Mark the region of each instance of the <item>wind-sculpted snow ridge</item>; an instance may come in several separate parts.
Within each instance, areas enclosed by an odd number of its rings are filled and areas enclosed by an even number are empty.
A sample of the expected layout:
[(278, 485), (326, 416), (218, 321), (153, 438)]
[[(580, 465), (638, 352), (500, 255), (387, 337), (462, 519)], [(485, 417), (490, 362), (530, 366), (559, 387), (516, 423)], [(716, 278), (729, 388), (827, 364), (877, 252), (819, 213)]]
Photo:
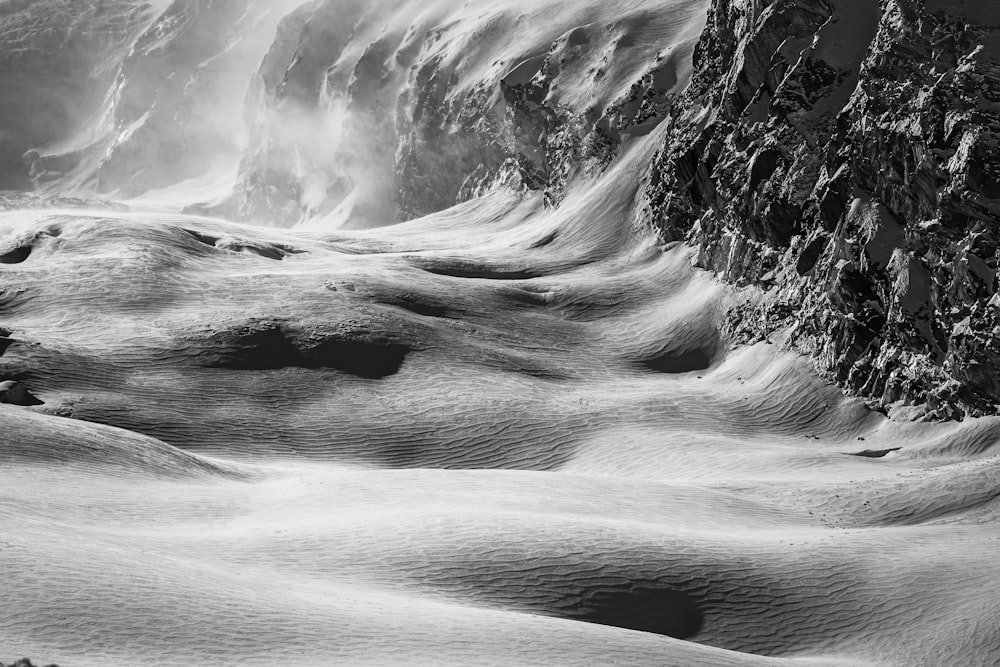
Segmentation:
[(361, 232), (271, 230), (185, 215), (69, 210), (0, 212), (0, 373), (42, 404), (0, 403), (0, 566), (5, 575), (0, 630), (6, 652), (65, 665), (281, 664), (993, 665), (1000, 661), (997, 544), (999, 419), (935, 425), (891, 421), (815, 378), (804, 361), (766, 344), (730, 349), (720, 332), (730, 290), (691, 266), (692, 254), (681, 245), (664, 252), (628, 222), (640, 174), (659, 138), (650, 134), (593, 186), (573, 191), (556, 210), (534, 197), (498, 193), (413, 222)]

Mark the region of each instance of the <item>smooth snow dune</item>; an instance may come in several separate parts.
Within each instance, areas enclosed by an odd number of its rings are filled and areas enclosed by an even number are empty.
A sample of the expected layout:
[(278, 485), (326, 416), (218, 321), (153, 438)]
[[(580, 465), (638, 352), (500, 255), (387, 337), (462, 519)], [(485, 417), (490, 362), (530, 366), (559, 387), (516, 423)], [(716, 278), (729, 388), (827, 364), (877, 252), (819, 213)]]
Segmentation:
[(140, 434), (98, 424), (77, 422), (22, 410), (9, 405), (0, 405), (0, 427), (4, 436), (3, 447), (0, 451), (0, 463), (8, 467), (23, 466), (30, 471), (37, 465), (55, 469), (72, 469), (107, 475), (120, 475), (154, 478), (200, 478), (207, 477), (245, 479), (253, 475), (251, 469), (202, 457)]

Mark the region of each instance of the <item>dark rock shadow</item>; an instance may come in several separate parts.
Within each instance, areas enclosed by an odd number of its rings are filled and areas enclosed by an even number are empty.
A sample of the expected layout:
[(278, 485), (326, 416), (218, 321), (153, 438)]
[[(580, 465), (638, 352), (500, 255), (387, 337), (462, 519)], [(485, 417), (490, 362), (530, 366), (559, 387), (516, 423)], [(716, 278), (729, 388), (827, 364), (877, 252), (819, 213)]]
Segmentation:
[(19, 382), (11, 380), (0, 382), (0, 403), (4, 403), (22, 406), (32, 406), (43, 405), (44, 402), (33, 395)]
[(882, 458), (891, 452), (897, 451), (901, 449), (901, 447), (895, 447), (881, 450), (872, 450), (870, 449), (857, 452), (849, 452), (848, 454), (852, 456), (870, 458)]
[(327, 368), (339, 370), (360, 377), (374, 379), (390, 376), (398, 372), (411, 349), (407, 346), (396, 343), (327, 337), (311, 337), (296, 338), (278, 325), (267, 328), (217, 334), (210, 341), (211, 350), (207, 366), (240, 370), (264, 370), (297, 367), (315, 369)]
[(704, 621), (704, 616), (697, 603), (690, 595), (677, 590), (648, 587), (640, 587), (629, 591), (617, 590), (598, 590), (579, 603), (577, 607), (568, 610), (565, 615), (576, 620), (658, 634), (683, 639), (693, 637), (701, 631)]
[(3, 254), (0, 254), (0, 264), (16, 264), (24, 262), (31, 255), (32, 249), (31, 245), (25, 244)]
[(641, 367), (661, 373), (675, 374), (706, 370), (712, 363), (712, 356), (704, 350), (699, 349), (679, 353), (673, 352), (640, 362)]
[(411, 263), (418, 268), (433, 274), (458, 278), (474, 278), (494, 280), (526, 280), (541, 277), (546, 274), (530, 269), (520, 269), (464, 260), (417, 257), (410, 257)]

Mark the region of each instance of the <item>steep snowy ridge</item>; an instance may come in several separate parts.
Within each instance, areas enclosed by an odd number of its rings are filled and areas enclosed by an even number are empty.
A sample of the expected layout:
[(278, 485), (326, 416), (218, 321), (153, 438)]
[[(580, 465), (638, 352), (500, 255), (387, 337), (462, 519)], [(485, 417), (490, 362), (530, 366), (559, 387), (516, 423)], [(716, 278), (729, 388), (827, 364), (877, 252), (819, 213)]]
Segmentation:
[[(250, 109), (254, 130), (250, 152), (243, 164), (235, 212), (244, 218), (291, 223), (310, 218), (320, 225), (375, 226), (431, 213), (500, 187), (545, 192), (551, 201), (558, 201), (568, 180), (577, 172), (604, 168), (616, 153), (623, 132), (665, 114), (666, 97), (688, 77), (689, 54), (703, 20), (703, 1), (676, 3), (672, 12), (657, 11), (656, 3), (642, 2), (622, 9), (602, 3), (513, 2), (467, 3), (457, 11), (451, 3), (380, 2), (365, 11), (330, 0), (304, 6), (286, 20), (266, 61)], [(638, 110), (644, 90), (658, 101)]]
[(122, 33), (119, 45), (121, 56), (113, 66), (114, 79), (104, 93), (104, 103), (91, 114), (90, 122), (75, 137), (35, 148), (26, 155), (32, 177), (42, 192), (88, 195), (126, 199), (228, 169), (241, 156), (246, 134), (239, 119), (248, 81), (273, 37), (275, 25), (297, 0), (251, 2), (244, 0), (221, 2), (175, 0), (171, 3), (144, 7), (147, 20), (139, 34)]
[(101, 4), (71, 0), (54, 0), (42, 3), (23, 0), (4, 0), (0, 5), (0, 154), (0, 190), (31, 188), (31, 174), (23, 153), (38, 146), (66, 141), (83, 130), (88, 115), (99, 108), (102, 98), (112, 81), (117, 63), (124, 57), (130, 42), (142, 29), (151, 14), (145, 4), (136, 0), (110, 0)]
[(35, 136), (26, 164), (37, 187), (47, 192), (186, 203), (192, 210), (282, 227), (308, 221), (321, 226), (377, 226), (424, 215), (501, 187), (543, 192), (555, 203), (574, 174), (599, 172), (616, 156), (624, 137), (646, 132), (664, 117), (670, 100), (690, 74), (690, 54), (704, 21), (705, 0), (674, 2), (669, 13), (650, 0), (619, 7), (603, 2), (471, 2), (397, 0), (377, 3), (339, 0), (230, 1), (177, 0), (162, 9), (140, 34), (119, 34), (117, 75), (95, 120), (66, 147), (63, 135)]

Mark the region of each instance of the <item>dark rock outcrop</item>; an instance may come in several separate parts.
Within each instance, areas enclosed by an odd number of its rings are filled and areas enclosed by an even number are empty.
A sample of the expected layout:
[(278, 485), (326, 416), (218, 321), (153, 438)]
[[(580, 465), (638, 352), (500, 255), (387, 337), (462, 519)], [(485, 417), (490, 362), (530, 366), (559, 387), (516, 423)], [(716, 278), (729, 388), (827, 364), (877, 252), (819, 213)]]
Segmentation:
[(699, 264), (745, 289), (730, 315), (729, 327), (734, 339), (747, 342), (772, 337), (815, 357), (818, 367), (847, 388), (882, 406), (913, 404), (928, 418), (994, 413), (1000, 401), (1000, 300), (997, 290), (1000, 198), (1000, 12), (989, 3), (906, 0), (788, 0), (732, 2), (716, 1), (695, 54), (693, 81), (672, 109), (670, 131), (652, 166), (639, 215), (668, 241), (684, 239), (697, 246)]

